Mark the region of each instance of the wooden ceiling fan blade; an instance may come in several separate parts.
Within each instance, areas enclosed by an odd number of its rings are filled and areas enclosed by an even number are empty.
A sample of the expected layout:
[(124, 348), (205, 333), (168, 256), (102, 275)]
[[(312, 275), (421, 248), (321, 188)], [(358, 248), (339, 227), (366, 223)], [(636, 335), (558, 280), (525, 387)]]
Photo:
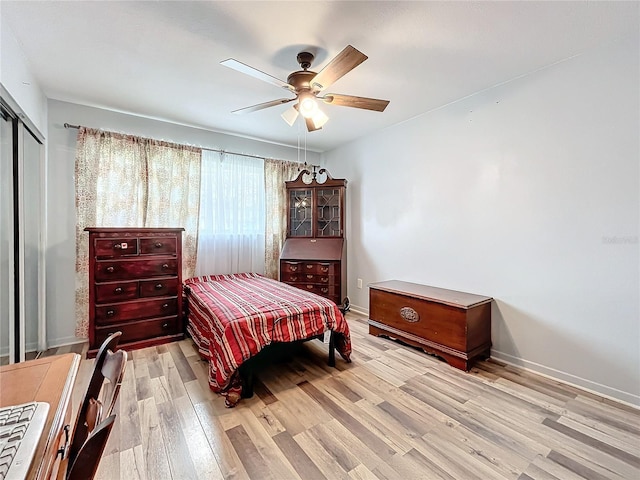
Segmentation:
[(272, 76), (234, 59), (231, 58), (220, 62), (220, 64), (240, 72), (274, 85), (295, 92), (295, 88), (291, 85), (277, 78)]
[(249, 113), (261, 110), (267, 108), (279, 105), (288, 103), (296, 100), (296, 98), (284, 98), (275, 100), (255, 105), (232, 111), (232, 113), (237, 114), (242, 114)]
[(331, 105), (337, 105), (383, 112), (390, 102), (390, 101), (385, 100), (338, 94), (328, 94), (323, 97), (323, 101)]
[(317, 91), (321, 91), (325, 89), (347, 73), (365, 61), (368, 57), (349, 44), (321, 70), (310, 82), (313, 89)]

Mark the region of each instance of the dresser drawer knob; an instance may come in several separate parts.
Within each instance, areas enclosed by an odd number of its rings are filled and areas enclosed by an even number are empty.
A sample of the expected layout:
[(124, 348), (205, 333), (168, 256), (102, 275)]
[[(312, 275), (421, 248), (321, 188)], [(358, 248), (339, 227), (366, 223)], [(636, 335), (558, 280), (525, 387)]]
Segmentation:
[(321, 267), (320, 269), (322, 273), (327, 273), (329, 269), (328, 267)]
[(306, 268), (310, 270), (311, 269), (313, 269), (314, 265), (308, 264), (307, 263)]
[(162, 324), (162, 328), (166, 330), (166, 328), (167, 330), (170, 326), (168, 322), (166, 322)]
[(328, 294), (328, 288), (323, 288), (322, 287), (321, 292), (326, 294), (327, 292)]
[(120, 294), (123, 293), (123, 288), (121, 287), (117, 287), (114, 289), (114, 293), (116, 294)]
[(322, 283), (328, 283), (329, 279), (328, 277), (322, 277), (321, 280)]
[(405, 320), (411, 323), (414, 323), (419, 321), (419, 315), (417, 311), (410, 307), (402, 307), (400, 310), (400, 316)]
[(164, 245), (160, 242), (157, 242), (154, 244), (155, 248), (160, 248)]
[(111, 317), (115, 315), (116, 311), (112, 309), (108, 310), (107, 309), (106, 314), (107, 316)]
[(169, 264), (166, 263), (162, 265), (162, 269), (166, 270), (167, 269), (169, 268)]
[(117, 250), (119, 250), (123, 248), (122, 244), (118, 243), (119, 244), (114, 244), (113, 248)]
[(106, 268), (106, 271), (109, 273), (113, 273), (115, 269), (114, 268), (113, 266), (110, 266)]
[(297, 265), (289, 265), (289, 270), (293, 272), (297, 271), (298, 267)]
[(157, 283), (159, 284), (156, 284), (154, 288), (157, 290), (161, 290), (164, 287), (162, 283)]
[(313, 289), (313, 285), (306, 285), (306, 287), (307, 289), (311, 290)]
[(313, 275), (311, 274), (307, 274), (306, 277), (308, 279), (313, 279)]
[(161, 308), (166, 310), (167, 309), (169, 308), (169, 304), (168, 303), (164, 303), (166, 304), (163, 304)]
[(290, 281), (295, 282), (296, 282), (298, 277), (296, 276), (292, 276), (291, 278), (290, 276)]

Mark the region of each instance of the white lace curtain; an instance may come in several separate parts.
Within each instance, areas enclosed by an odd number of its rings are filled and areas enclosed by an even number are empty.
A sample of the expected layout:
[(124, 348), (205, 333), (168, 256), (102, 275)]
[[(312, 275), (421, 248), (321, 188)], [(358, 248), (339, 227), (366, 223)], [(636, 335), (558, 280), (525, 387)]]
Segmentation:
[(242, 272), (265, 273), (265, 175), (264, 160), (226, 153), (213, 152), (204, 150), (202, 154), (202, 178), (200, 194), (200, 212), (196, 270), (196, 275), (237, 273)]
[(187, 278), (194, 275), (198, 229), (198, 210), (199, 202), (201, 149), (193, 147), (81, 127), (77, 137), (75, 174), (76, 192), (76, 337), (86, 337), (88, 333), (88, 234), (84, 231), (84, 227), (183, 227), (183, 276)]

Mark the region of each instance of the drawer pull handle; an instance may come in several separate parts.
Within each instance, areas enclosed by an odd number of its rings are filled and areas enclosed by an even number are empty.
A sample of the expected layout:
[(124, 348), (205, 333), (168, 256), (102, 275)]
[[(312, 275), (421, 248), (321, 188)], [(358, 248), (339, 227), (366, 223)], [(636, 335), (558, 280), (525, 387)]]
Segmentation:
[(122, 246), (119, 242), (118, 244), (114, 244), (113, 248), (117, 250), (122, 249)]
[(163, 288), (163, 284), (159, 283), (155, 285), (155, 289), (157, 290), (161, 290)]
[(166, 322), (162, 324), (162, 328), (166, 330), (167, 329), (168, 329), (170, 325), (168, 324), (170, 323)]
[(289, 270), (293, 272), (297, 271), (298, 267), (299, 266), (295, 266), (291, 265), (289, 266)]
[(306, 287), (307, 289), (311, 290), (313, 289), (313, 285), (306, 285)]
[(328, 267), (321, 267), (320, 269), (322, 273), (327, 273), (329, 269)]
[(313, 279), (313, 275), (311, 274), (307, 274), (306, 277), (308, 279)]
[(109, 273), (113, 273), (114, 271), (114, 267), (112, 266), (110, 266), (106, 268), (106, 271)]
[(329, 280), (328, 277), (322, 277), (321, 280), (322, 283), (328, 283)]
[(120, 294), (123, 293), (123, 288), (121, 287), (117, 287), (114, 289), (114, 293), (116, 294)]
[(166, 304), (163, 304), (161, 308), (164, 309), (165, 309), (169, 308), (169, 304), (168, 303), (164, 303)]
[(328, 288), (323, 288), (321, 289), (322, 293), (326, 293), (324, 294), (328, 293)]
[(292, 276), (290, 281), (295, 282), (296, 282), (298, 277), (296, 276)]
[(162, 269), (166, 270), (167, 269), (169, 268), (169, 264), (166, 263), (162, 265)]
[(308, 264), (307, 263), (306, 268), (309, 270), (313, 269), (314, 265)]
[(116, 310), (111, 309), (106, 311), (106, 315), (110, 317), (114, 316), (116, 312), (114, 311)]
[(160, 242), (157, 242), (154, 244), (155, 248), (160, 248), (164, 245)]
[(418, 322), (420, 318), (418, 312), (412, 308), (410, 307), (402, 307), (400, 310), (400, 315), (404, 320), (409, 322), (412, 323)]

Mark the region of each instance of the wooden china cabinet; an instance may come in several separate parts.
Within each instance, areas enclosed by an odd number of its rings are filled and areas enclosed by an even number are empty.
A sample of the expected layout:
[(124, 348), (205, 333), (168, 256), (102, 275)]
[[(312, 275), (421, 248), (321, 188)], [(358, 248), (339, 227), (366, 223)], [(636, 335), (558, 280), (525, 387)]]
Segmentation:
[[(287, 193), (287, 235), (280, 258), (280, 280), (295, 287), (318, 294), (333, 301), (345, 309), (349, 308), (346, 293), (346, 247), (344, 235), (345, 195), (347, 181), (343, 179), (333, 179), (325, 169), (317, 170), (313, 165), (313, 171), (302, 170), (295, 180), (285, 182)], [(317, 177), (326, 178), (321, 183)]]

